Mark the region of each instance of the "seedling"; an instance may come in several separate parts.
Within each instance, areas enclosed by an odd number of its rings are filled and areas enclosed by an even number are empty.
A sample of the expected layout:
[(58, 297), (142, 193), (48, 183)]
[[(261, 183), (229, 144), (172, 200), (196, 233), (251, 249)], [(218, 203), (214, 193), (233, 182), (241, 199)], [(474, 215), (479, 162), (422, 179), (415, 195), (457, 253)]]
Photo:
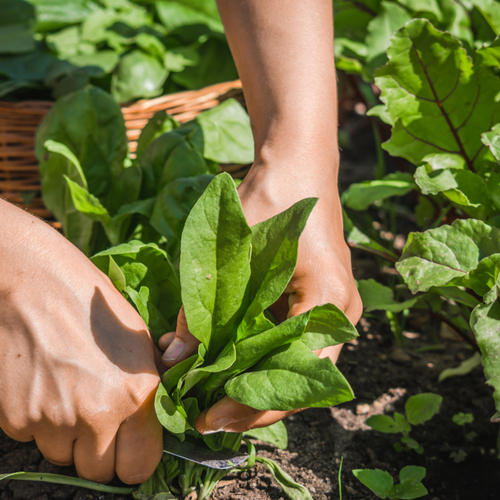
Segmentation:
[(375, 415), (366, 420), (366, 424), (373, 429), (380, 432), (396, 434), (400, 433), (403, 435), (399, 442), (394, 443), (394, 449), (398, 452), (405, 450), (413, 450), (420, 454), (424, 453), (424, 448), (414, 439), (410, 437), (410, 433), (412, 426), (421, 424), (431, 419), (439, 410), (442, 401), (442, 397), (433, 393), (423, 393), (410, 397), (407, 401), (405, 407), (406, 417), (400, 413), (395, 412), (393, 417), (386, 415)]
[[(466, 426), (474, 421), (473, 413), (464, 413), (460, 412), (452, 416), (452, 421), (456, 424), (462, 427), (463, 435), (465, 443), (472, 442), (477, 435), (475, 431), (466, 432)], [(468, 454), (464, 449), (459, 449), (461, 450), (451, 452), (450, 456), (456, 464), (464, 461)]]
[(400, 484), (395, 485), (392, 477), (388, 472), (378, 469), (357, 469), (352, 471), (355, 477), (364, 485), (382, 499), (388, 498), (392, 500), (401, 499), (409, 500), (421, 497), (429, 493), (421, 481), (426, 476), (426, 468), (412, 465), (402, 468), (399, 474)]

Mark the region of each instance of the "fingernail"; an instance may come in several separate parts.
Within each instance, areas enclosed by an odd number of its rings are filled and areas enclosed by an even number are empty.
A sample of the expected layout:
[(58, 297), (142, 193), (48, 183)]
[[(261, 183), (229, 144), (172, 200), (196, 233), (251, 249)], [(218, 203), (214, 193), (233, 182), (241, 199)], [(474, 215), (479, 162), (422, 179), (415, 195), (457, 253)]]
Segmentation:
[(165, 352), (162, 357), (162, 361), (174, 361), (181, 355), (185, 348), (185, 344), (177, 338), (170, 344), (170, 345)]
[(225, 427), (235, 422), (235, 420), (229, 417), (221, 417), (221, 418), (213, 422), (212, 427), (216, 432), (219, 431), (224, 430)]

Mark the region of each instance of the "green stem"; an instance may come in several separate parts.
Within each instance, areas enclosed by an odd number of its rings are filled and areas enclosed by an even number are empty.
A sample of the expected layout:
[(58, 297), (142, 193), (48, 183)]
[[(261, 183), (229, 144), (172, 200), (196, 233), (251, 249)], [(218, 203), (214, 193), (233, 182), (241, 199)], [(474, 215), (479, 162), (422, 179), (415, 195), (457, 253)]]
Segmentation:
[(397, 318), (397, 314), (390, 311), (386, 311), (386, 317), (388, 318), (391, 330), (393, 333), (399, 346), (401, 347), (405, 347), (405, 340), (403, 334)]
[(11, 474), (1, 474), (0, 479), (27, 480), (62, 484), (86, 488), (103, 492), (121, 494), (132, 494), (136, 489), (135, 487), (120, 487), (105, 485), (82, 479), (58, 474), (43, 473), (16, 472)]
[(339, 494), (339, 500), (342, 500), (342, 489), (341, 478), (341, 474), (343, 462), (343, 457), (342, 455), (338, 474)]

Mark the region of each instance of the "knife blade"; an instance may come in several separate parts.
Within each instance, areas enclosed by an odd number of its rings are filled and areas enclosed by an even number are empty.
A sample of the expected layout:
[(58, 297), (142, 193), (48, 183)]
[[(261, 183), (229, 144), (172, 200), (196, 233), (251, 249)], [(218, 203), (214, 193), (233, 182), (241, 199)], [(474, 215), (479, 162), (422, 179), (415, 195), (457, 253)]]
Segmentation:
[(237, 452), (228, 448), (224, 448), (219, 451), (214, 451), (204, 446), (196, 444), (186, 440), (182, 442), (173, 435), (165, 433), (163, 442), (164, 452), (188, 460), (211, 468), (223, 470), (233, 468), (245, 462), (248, 458), (248, 454)]

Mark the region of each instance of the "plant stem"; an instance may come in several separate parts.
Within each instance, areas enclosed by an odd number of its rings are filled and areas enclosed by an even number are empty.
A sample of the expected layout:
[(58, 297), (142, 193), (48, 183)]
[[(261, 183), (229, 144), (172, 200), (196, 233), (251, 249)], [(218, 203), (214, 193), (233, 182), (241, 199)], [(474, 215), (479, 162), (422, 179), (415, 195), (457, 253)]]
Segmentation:
[(481, 352), (476, 342), (470, 336), (455, 325), (449, 319), (444, 316), (440, 314), (435, 312), (429, 311), (430, 315), (438, 319), (449, 326), (451, 328), (464, 339), (467, 343), (471, 345), (476, 352)]
[(46, 473), (17, 472), (10, 474), (4, 474), (0, 475), (0, 479), (19, 480), (27, 480), (69, 485), (86, 488), (103, 492), (121, 494), (130, 494), (137, 489), (134, 487), (120, 487), (105, 485), (78, 478), (56, 474)]
[(341, 478), (341, 474), (343, 462), (343, 457), (342, 455), (338, 474), (339, 494), (339, 500), (342, 500), (342, 491)]

